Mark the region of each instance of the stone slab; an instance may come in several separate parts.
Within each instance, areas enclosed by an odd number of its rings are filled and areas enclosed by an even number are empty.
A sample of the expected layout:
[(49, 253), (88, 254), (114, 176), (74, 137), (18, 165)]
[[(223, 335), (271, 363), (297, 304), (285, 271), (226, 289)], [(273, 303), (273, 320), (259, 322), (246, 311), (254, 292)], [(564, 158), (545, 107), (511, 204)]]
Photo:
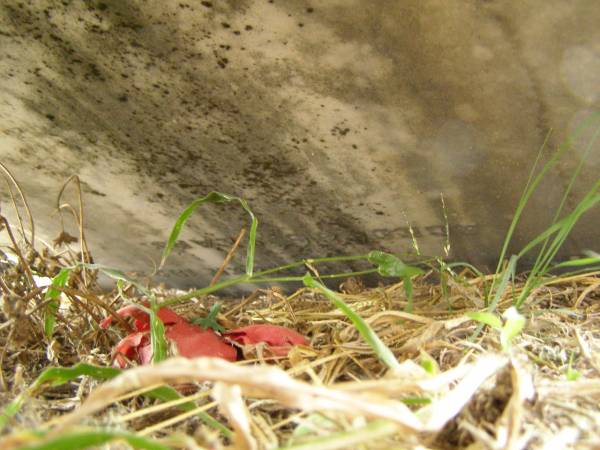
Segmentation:
[[(30, 198), (39, 237), (49, 243), (61, 229), (56, 210), (57, 194), (67, 178), (76, 173), (83, 182), (86, 236), (96, 261), (143, 273), (153, 270), (173, 222), (186, 204), (214, 189), (246, 198), (260, 219), (257, 265), (266, 267), (304, 257), (362, 253), (375, 248), (401, 253), (413, 249), (409, 223), (422, 253), (443, 256), (445, 229), (440, 193), (444, 196), (450, 231), (451, 257), (491, 268), (536, 155), (551, 129), (547, 147), (553, 149), (600, 104), (600, 9), (596, 0), (473, 1), (451, 0), (366, 1), (352, 0), (239, 1), (3, 0), (0, 5), (0, 160), (10, 168)], [(181, 288), (208, 282), (247, 219), (240, 209), (220, 206), (204, 208), (192, 218), (171, 260), (159, 278)], [(583, 150), (580, 145), (543, 184), (516, 235), (515, 250), (548, 224)], [(585, 216), (562, 253), (564, 257), (600, 247), (598, 210)], [(599, 176), (600, 152), (596, 143), (568, 202), (570, 207)], [(6, 188), (0, 190), (2, 214), (15, 219)], [(74, 189), (70, 185), (63, 200), (78, 205)], [(241, 270), (244, 258), (238, 256), (230, 271)], [(66, 227), (73, 232), (73, 217), (65, 216)]]

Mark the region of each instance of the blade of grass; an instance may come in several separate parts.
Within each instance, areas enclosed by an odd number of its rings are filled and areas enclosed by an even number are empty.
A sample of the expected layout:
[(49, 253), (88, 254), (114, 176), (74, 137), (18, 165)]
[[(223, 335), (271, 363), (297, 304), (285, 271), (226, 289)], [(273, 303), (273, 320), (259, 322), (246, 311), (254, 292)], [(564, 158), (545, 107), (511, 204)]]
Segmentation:
[[(50, 384), (50, 386), (58, 386), (83, 376), (88, 376), (96, 380), (108, 380), (122, 373), (120, 369), (109, 367), (102, 367), (84, 363), (80, 363), (71, 367), (52, 367), (44, 370), (30, 386), (5, 407), (0, 416), (0, 431), (4, 428), (9, 420), (17, 414), (25, 400), (34, 394), (43, 384)], [(169, 401), (182, 398), (180, 394), (174, 389), (168, 386), (161, 386), (145, 393), (145, 396), (163, 401)], [(179, 406), (187, 411), (197, 408), (193, 403), (189, 402)], [(216, 422), (211, 416), (205, 415), (209, 417), (200, 417), (209, 424)], [(219, 426), (213, 426), (221, 432), (224, 427), (226, 431), (230, 431), (219, 423)]]
[[(589, 141), (576, 169), (571, 176), (569, 183), (563, 194), (561, 201), (556, 211), (553, 219), (551, 223), (553, 224), (557, 222), (565, 205), (569, 195), (573, 188), (575, 182), (585, 163), (594, 143), (600, 132), (600, 127), (597, 127)], [(538, 271), (543, 273), (545, 268), (543, 268), (544, 264), (542, 261), (549, 256), (554, 257), (550, 255), (551, 252), (544, 251), (548, 242), (546, 240), (538, 254), (538, 256), (530, 277), (535, 277)], [(565, 147), (570, 148), (570, 143), (567, 141)]]
[(377, 266), (377, 272), (384, 277), (401, 277), (403, 281), (403, 285), (407, 296), (407, 303), (406, 312), (412, 312), (413, 308), (412, 285), (411, 278), (424, 273), (422, 269), (418, 267), (406, 264), (394, 255), (380, 251), (371, 251), (368, 255), (368, 259), (373, 265)]
[(588, 257), (586, 258), (581, 258), (562, 262), (553, 266), (552, 269), (556, 269), (568, 267), (574, 267), (589, 266), (600, 263), (600, 257)]
[[(168, 299), (160, 303), (158, 307), (166, 307), (181, 303), (196, 297), (207, 295), (222, 289), (240, 284), (278, 283), (281, 282), (303, 282), (303, 276), (274, 277), (264, 278), (258, 277), (259, 273), (256, 273), (254, 277), (249, 277), (245, 275), (228, 279), (214, 285), (199, 289), (193, 291), (178, 297)], [(363, 271), (349, 272), (325, 275), (320, 276), (323, 279), (328, 279), (345, 278), (375, 273), (377, 269), (369, 269)]]
[(190, 322), (200, 326), (204, 329), (212, 329), (217, 332), (222, 333), (226, 331), (217, 321), (217, 316), (221, 307), (221, 303), (215, 303), (210, 309), (208, 315), (205, 317), (199, 317), (191, 320)]
[[(570, 147), (570, 142), (575, 139), (596, 120), (600, 117), (600, 113), (593, 114), (577, 128), (573, 134), (566, 140), (552, 156), (550, 160), (544, 165), (538, 174), (534, 176), (536, 169), (549, 138), (550, 134), (547, 135), (539, 151), (533, 166), (529, 174), (528, 180), (518, 203), (510, 225), (505, 237), (500, 254), (496, 271), (497, 275), (500, 271), (503, 263), (511, 240), (517, 225), (530, 198), (537, 188), (541, 181), (549, 170), (554, 167), (560, 158)], [(490, 296), (494, 293), (497, 276), (492, 279), (492, 285), (489, 291)], [(564, 202), (564, 197), (560, 207), (561, 208)]]
[(501, 330), (500, 337), (501, 346), (504, 351), (508, 350), (512, 341), (521, 331), (525, 327), (526, 318), (518, 312), (516, 307), (513, 306), (506, 310), (503, 315), (505, 322)]
[[(560, 278), (567, 278), (583, 274), (588, 274), (592, 276), (600, 274), (600, 265), (592, 266), (583, 268), (578, 270), (565, 272), (560, 274)], [(553, 278), (547, 278), (541, 284), (549, 284)]]
[(424, 271), (418, 267), (406, 264), (394, 255), (380, 251), (371, 251), (368, 255), (368, 261), (377, 266), (377, 270), (380, 275), (387, 277), (399, 277), (403, 278), (416, 276), (424, 273)]
[(165, 335), (165, 329), (163, 323), (155, 312), (158, 308), (154, 305), (153, 308), (149, 310), (150, 318), (150, 329), (152, 352), (152, 363), (157, 363), (167, 359), (168, 345)]
[(340, 432), (336, 432), (310, 439), (305, 440), (299, 444), (290, 443), (284, 447), (280, 447), (279, 450), (302, 450), (325, 449), (362, 448), (360, 444), (374, 443), (376, 439), (380, 439), (398, 432), (398, 426), (389, 420), (376, 420), (369, 423), (364, 426)]
[[(294, 282), (298, 281), (302, 282), (304, 277), (302, 276), (284, 276), (280, 277), (260, 278), (252, 278), (247, 280), (247, 283), (257, 284), (258, 283), (265, 283), (288, 282)], [(378, 271), (375, 269), (370, 269), (366, 270), (353, 272), (348, 272), (332, 274), (322, 275), (318, 278), (323, 279), (328, 279), (347, 278), (375, 273)]]
[(167, 358), (167, 354), (168, 344), (165, 335), (165, 331), (163, 323), (158, 317), (156, 313), (161, 306), (157, 302), (153, 292), (135, 280), (129, 277), (118, 269), (98, 264), (81, 264), (76, 265), (94, 270), (99, 270), (106, 275), (120, 282), (124, 281), (134, 286), (150, 300), (151, 307), (147, 308), (140, 304), (136, 305), (150, 315), (150, 328), (151, 344), (153, 352), (152, 355), (152, 362), (157, 363)]
[[(143, 394), (148, 397), (157, 399), (166, 403), (183, 398), (179, 392), (170, 386), (161, 386)], [(233, 432), (205, 411), (198, 411), (196, 414), (200, 419), (210, 427), (220, 432), (225, 437), (230, 438), (233, 436)], [(187, 412), (199, 409), (193, 402), (186, 402), (178, 405), (177, 407)]]
[(72, 268), (81, 267), (87, 268), (93, 270), (98, 270), (100, 271), (109, 277), (117, 281), (123, 281), (134, 286), (138, 290), (149, 298), (153, 296), (152, 292), (143, 285), (132, 278), (126, 275), (125, 273), (118, 269), (100, 264), (83, 263), (79, 263)]
[(6, 406), (0, 416), (0, 431), (4, 428), (9, 420), (17, 414), (25, 400), (35, 392), (42, 384), (49, 383), (53, 386), (60, 385), (84, 375), (90, 376), (96, 379), (107, 379), (112, 378), (121, 372), (120, 369), (99, 367), (87, 364), (81, 363), (69, 368), (49, 368), (43, 371), (29, 388), (25, 390)]
[(62, 268), (58, 274), (53, 278), (51, 284), (46, 292), (45, 299), (50, 301), (46, 307), (44, 318), (44, 333), (47, 339), (50, 340), (53, 334), (56, 321), (56, 314), (58, 311), (60, 303), (59, 298), (61, 292), (55, 288), (58, 287), (65, 287), (72, 269), (68, 268)]
[[(518, 259), (517, 255), (512, 255), (507, 265), (502, 274), (500, 283), (495, 291), (492, 301), (488, 304), (487, 309), (487, 313), (493, 313), (496, 309), (497, 305), (499, 302), (508, 284), (509, 280), (515, 276), (516, 266)], [(472, 341), (478, 337), (482, 330), (485, 325), (482, 323), (480, 323), (469, 339)]]
[(468, 263), (464, 262), (455, 262), (453, 263), (448, 263), (447, 266), (448, 268), (452, 269), (456, 267), (464, 267), (471, 270), (478, 277), (482, 277), (484, 276), (482, 272), (474, 266)]
[(246, 201), (239, 197), (213, 191), (205, 196), (195, 200), (185, 208), (176, 221), (165, 246), (160, 264), (159, 269), (163, 267), (177, 240), (184, 224), (195, 210), (198, 207), (205, 203), (228, 203), (234, 201), (239, 202), (242, 207), (250, 216), (252, 220), (250, 230), (247, 250), (246, 269), (246, 274), (252, 277), (254, 264), (255, 244), (258, 222), (256, 217), (249, 207)]
[(474, 311), (472, 312), (467, 312), (465, 315), (468, 317), (481, 323), (489, 326), (499, 331), (502, 327), (502, 322), (500, 318), (495, 314), (488, 312)]
[(348, 317), (362, 337), (370, 346), (381, 361), (391, 369), (398, 369), (400, 365), (393, 353), (381, 340), (368, 324), (334, 292), (330, 290), (316, 280), (308, 273), (303, 277), (303, 282), (305, 286), (321, 291), (334, 305)]
[[(519, 307), (523, 304), (533, 289), (537, 287), (543, 282), (542, 277), (550, 270), (550, 266), (556, 255), (562, 246), (580, 217), (584, 213), (596, 205), (600, 200), (600, 196), (597, 192), (600, 187), (600, 179), (595, 185), (577, 205), (572, 212), (562, 219), (556, 222), (550, 227), (529, 243), (518, 255), (522, 256), (538, 244), (543, 242), (542, 248), (538, 254), (536, 261), (515, 305)], [(552, 241), (549, 240), (552, 235), (555, 235)]]
[(60, 435), (52, 437), (39, 443), (34, 443), (21, 447), (20, 450), (65, 450), (63, 449), (76, 450), (85, 449), (91, 447), (96, 447), (117, 440), (127, 442), (131, 447), (148, 450), (169, 450), (169, 447), (151, 439), (129, 432), (112, 429), (99, 429), (95, 429), (70, 431)]
[(320, 263), (337, 262), (352, 261), (363, 260), (367, 260), (368, 255), (352, 255), (348, 256), (323, 257), (304, 259), (297, 261), (284, 265), (269, 269), (254, 273), (253, 277), (258, 277), (290, 269), (297, 267), (304, 267), (307, 263), (313, 265)]

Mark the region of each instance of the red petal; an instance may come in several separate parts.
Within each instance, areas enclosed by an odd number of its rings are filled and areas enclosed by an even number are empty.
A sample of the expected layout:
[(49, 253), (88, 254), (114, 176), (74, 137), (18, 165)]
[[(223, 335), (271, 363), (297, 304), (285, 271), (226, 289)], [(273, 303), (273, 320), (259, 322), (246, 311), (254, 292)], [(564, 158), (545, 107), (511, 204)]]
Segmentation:
[(123, 355), (129, 359), (138, 360), (139, 349), (143, 347), (148, 343), (149, 339), (146, 332), (134, 332), (122, 339), (115, 347), (113, 353), (115, 358), (115, 362), (122, 368), (126, 367), (126, 362)]
[(150, 340), (148, 340), (147, 344), (142, 346), (138, 347), (138, 352), (139, 360), (140, 364), (145, 365), (143, 364), (148, 364), (151, 362), (153, 353), (152, 348), (152, 346)]
[(157, 315), (165, 325), (170, 325), (180, 323), (187, 323), (185, 319), (170, 309), (165, 307), (159, 309)]
[(192, 325), (184, 322), (180, 322), (168, 328), (165, 334), (167, 338), (175, 342), (180, 355), (190, 358), (204, 356), (219, 357), (234, 362), (237, 358), (237, 351), (232, 346), (228, 344), (218, 335), (212, 329), (204, 330), (198, 326)]
[[(118, 310), (117, 314), (122, 317), (134, 317), (134, 326), (137, 331), (144, 331), (149, 330), (150, 324), (149, 315), (138, 307), (137, 305), (128, 305)], [(186, 321), (183, 318), (168, 308), (159, 308), (157, 315), (165, 325), (170, 325)], [(113, 317), (109, 316), (100, 323), (100, 328), (107, 328), (112, 322)]]
[(223, 334), (236, 342), (247, 345), (263, 342), (267, 344), (272, 353), (278, 356), (286, 356), (288, 352), (293, 345), (308, 345), (307, 339), (295, 331), (285, 327), (267, 324), (259, 324), (239, 328)]

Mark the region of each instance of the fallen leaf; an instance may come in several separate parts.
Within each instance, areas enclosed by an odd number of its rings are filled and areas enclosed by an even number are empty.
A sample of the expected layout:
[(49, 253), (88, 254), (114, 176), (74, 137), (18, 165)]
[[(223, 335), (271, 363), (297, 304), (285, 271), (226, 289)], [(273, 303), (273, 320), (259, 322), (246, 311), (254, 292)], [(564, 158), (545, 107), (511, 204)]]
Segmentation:
[[(151, 348), (149, 336), (147, 332), (133, 332), (121, 340), (115, 347), (113, 352), (115, 364), (122, 368), (126, 367), (127, 363), (125, 357), (129, 359), (138, 361), (142, 364), (147, 364), (151, 359)], [(150, 351), (148, 356), (148, 347)]]
[[(237, 360), (237, 350), (211, 329), (205, 330), (198, 326), (188, 323), (184, 318), (167, 308), (160, 308), (157, 314), (165, 326), (165, 337), (176, 345), (179, 355), (190, 358), (202, 356), (218, 357), (231, 361)], [(152, 358), (152, 348), (150, 338), (150, 319), (148, 314), (134, 304), (118, 309), (117, 314), (122, 317), (133, 317), (135, 332), (129, 334), (116, 345), (113, 351), (115, 364), (122, 368), (126, 367), (127, 359), (136, 361), (142, 364), (149, 364)], [(99, 325), (103, 328), (107, 328), (112, 322), (112, 316), (103, 320)]]
[(245, 345), (250, 345), (260, 343), (265, 343), (273, 355), (278, 356), (286, 356), (293, 345), (308, 345), (307, 339), (295, 331), (285, 327), (267, 324), (259, 324), (239, 328), (224, 333), (225, 336), (238, 343)]
[(229, 361), (237, 361), (237, 352), (235, 348), (227, 343), (217, 334), (211, 329), (203, 330), (201, 327), (184, 322), (181, 322), (167, 328), (165, 335), (168, 339), (174, 342), (180, 355), (190, 358), (204, 356), (220, 357)]
[[(134, 328), (138, 331), (146, 331), (150, 329), (150, 316), (136, 305), (129, 305), (118, 309), (117, 314), (122, 317), (134, 317)], [(165, 325), (172, 325), (178, 323), (186, 322), (185, 319), (177, 314), (169, 308), (159, 308), (157, 315)], [(106, 328), (112, 324), (113, 316), (109, 316), (99, 323), (101, 328)]]

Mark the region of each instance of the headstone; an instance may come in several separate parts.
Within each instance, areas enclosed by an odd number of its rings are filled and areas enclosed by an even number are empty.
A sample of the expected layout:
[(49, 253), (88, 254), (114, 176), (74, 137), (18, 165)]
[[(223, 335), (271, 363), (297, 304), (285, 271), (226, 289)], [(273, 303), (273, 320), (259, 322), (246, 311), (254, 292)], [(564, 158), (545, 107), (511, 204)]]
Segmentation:
[[(600, 9), (596, 0), (479, 1), (441, 0), (378, 1), (167, 1), (77, 0), (65, 2), (4, 0), (0, 6), (0, 161), (11, 170), (30, 201), (40, 245), (51, 242), (62, 229), (56, 210), (59, 190), (71, 175), (79, 175), (83, 197), (85, 238), (97, 262), (147, 274), (154, 269), (173, 223), (186, 205), (213, 190), (246, 198), (260, 221), (256, 257), (258, 267), (268, 267), (308, 257), (365, 253), (375, 248), (399, 253), (414, 251), (414, 240), (424, 255), (443, 256), (449, 224), (450, 258), (492, 268), (521, 193), (543, 142), (550, 152), (600, 105)], [(177, 287), (198, 286), (210, 280), (248, 218), (242, 209), (234, 205), (202, 206), (190, 219), (168, 263), (156, 278)], [(528, 207), (511, 249), (516, 251), (549, 224), (585, 148), (579, 144), (546, 179)], [(565, 258), (600, 246), (598, 209), (584, 216), (560, 255)], [(572, 208), (599, 176), (600, 152), (596, 141), (566, 206)], [(17, 224), (7, 188), (0, 189), (1, 213)], [(70, 182), (60, 200), (78, 208), (75, 184)], [(78, 235), (73, 216), (63, 209), (64, 226), (72, 235)], [(238, 273), (243, 270), (242, 250), (227, 271)]]

